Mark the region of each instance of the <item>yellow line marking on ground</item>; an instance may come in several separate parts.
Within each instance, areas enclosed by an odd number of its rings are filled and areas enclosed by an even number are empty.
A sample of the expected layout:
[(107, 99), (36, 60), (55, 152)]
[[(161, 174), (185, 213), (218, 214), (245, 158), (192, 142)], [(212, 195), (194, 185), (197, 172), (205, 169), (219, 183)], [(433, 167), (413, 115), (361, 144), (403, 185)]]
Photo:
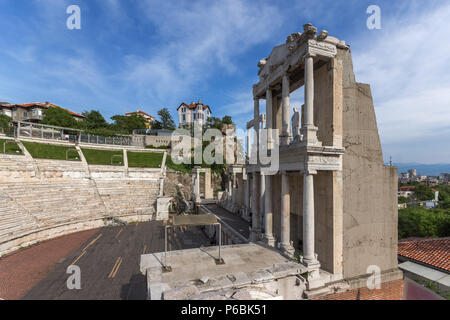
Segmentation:
[(108, 276), (108, 278), (111, 278), (121, 258), (122, 257), (118, 257), (116, 260), (115, 264), (114, 264), (113, 268)]
[(123, 231), (123, 227), (121, 230), (120, 228), (120, 231), (116, 234), (115, 239), (117, 239), (117, 238), (121, 233)]
[(115, 277), (120, 267), (123, 260), (121, 257), (119, 257), (120, 259), (119, 263), (116, 268), (115, 272), (113, 273), (112, 278), (116, 278)]
[(147, 247), (147, 245), (144, 245), (143, 253), (141, 254), (145, 254)]
[(102, 234), (101, 234), (98, 236), (87, 245), (82, 251), (86, 251), (86, 249), (96, 242), (101, 236), (102, 238)]
[(72, 265), (74, 265), (86, 252), (87, 251), (83, 251), (79, 257), (74, 260), (71, 264)]

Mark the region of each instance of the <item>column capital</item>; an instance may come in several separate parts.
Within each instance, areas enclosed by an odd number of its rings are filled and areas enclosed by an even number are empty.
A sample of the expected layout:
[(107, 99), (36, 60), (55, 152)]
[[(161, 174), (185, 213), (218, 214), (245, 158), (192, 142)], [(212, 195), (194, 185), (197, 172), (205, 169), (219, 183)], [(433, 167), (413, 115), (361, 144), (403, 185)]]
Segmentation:
[(305, 169), (302, 171), (300, 172), (303, 173), (305, 175), (316, 175), (318, 173), (316, 169), (312, 169), (309, 168)]
[(314, 58), (318, 56), (314, 53), (310, 52), (306, 52), (302, 58), (303, 61), (307, 59), (308, 58)]

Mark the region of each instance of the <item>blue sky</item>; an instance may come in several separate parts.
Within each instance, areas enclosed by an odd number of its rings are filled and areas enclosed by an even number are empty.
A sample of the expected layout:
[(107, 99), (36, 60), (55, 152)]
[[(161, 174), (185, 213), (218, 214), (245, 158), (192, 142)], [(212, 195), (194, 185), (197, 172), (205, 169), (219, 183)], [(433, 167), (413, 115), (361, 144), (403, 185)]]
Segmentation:
[[(140, 109), (154, 115), (162, 107), (168, 107), (176, 120), (176, 108), (183, 101), (189, 102), (200, 99), (211, 106), (214, 116), (231, 115), (237, 124), (241, 126), (252, 117), (252, 85), (257, 82), (257, 62), (268, 55), (274, 46), (283, 43), (289, 34), (302, 31), (302, 24), (309, 22), (351, 45), (357, 81), (371, 84), (385, 160), (392, 156), (395, 162), (450, 163), (450, 42), (447, 37), (450, 26), (450, 1), (423, 1), (404, 0), (390, 1), (341, 0), (327, 1), (252, 1), (236, 0), (224, 1), (83, 0), (0, 0), (0, 100), (15, 103), (49, 101), (77, 112), (98, 108), (106, 117)], [(81, 7), (82, 30), (68, 30), (66, 9), (71, 3)], [(367, 30), (367, 6), (375, 4), (381, 7), (381, 30)], [(292, 95), (292, 106), (300, 106), (302, 102), (302, 91)]]

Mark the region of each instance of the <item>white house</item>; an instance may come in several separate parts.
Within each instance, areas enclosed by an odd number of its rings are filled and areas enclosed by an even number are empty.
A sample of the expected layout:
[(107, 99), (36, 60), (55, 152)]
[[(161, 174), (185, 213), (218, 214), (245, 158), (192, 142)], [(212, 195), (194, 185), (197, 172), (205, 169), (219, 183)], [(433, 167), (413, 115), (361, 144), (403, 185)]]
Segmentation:
[(204, 125), (206, 121), (211, 115), (211, 111), (209, 106), (202, 103), (199, 98), (199, 102), (192, 102), (191, 104), (187, 104), (184, 102), (177, 108), (179, 119), (179, 127), (183, 127), (187, 125), (193, 126), (194, 122), (200, 125)]

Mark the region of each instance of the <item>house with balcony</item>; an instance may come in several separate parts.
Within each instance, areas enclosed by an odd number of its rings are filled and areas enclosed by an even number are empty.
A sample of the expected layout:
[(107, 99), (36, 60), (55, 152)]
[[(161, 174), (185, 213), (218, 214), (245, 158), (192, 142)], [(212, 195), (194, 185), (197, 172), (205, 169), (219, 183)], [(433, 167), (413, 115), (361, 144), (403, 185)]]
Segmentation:
[(56, 105), (49, 102), (41, 103), (40, 102), (20, 104), (13, 104), (2, 102), (0, 105), (0, 114), (6, 115), (10, 117), (15, 121), (36, 122), (43, 120), (44, 114), (44, 110), (51, 108), (59, 108), (67, 111), (73, 116), (75, 120), (79, 121), (83, 121), (85, 117), (82, 115)]
[(184, 102), (177, 108), (179, 119), (179, 127), (185, 127), (190, 126), (191, 128), (194, 124), (198, 124), (202, 126), (206, 123), (206, 121), (211, 115), (211, 110), (209, 106), (202, 103), (199, 98), (198, 102), (193, 102), (188, 104)]

